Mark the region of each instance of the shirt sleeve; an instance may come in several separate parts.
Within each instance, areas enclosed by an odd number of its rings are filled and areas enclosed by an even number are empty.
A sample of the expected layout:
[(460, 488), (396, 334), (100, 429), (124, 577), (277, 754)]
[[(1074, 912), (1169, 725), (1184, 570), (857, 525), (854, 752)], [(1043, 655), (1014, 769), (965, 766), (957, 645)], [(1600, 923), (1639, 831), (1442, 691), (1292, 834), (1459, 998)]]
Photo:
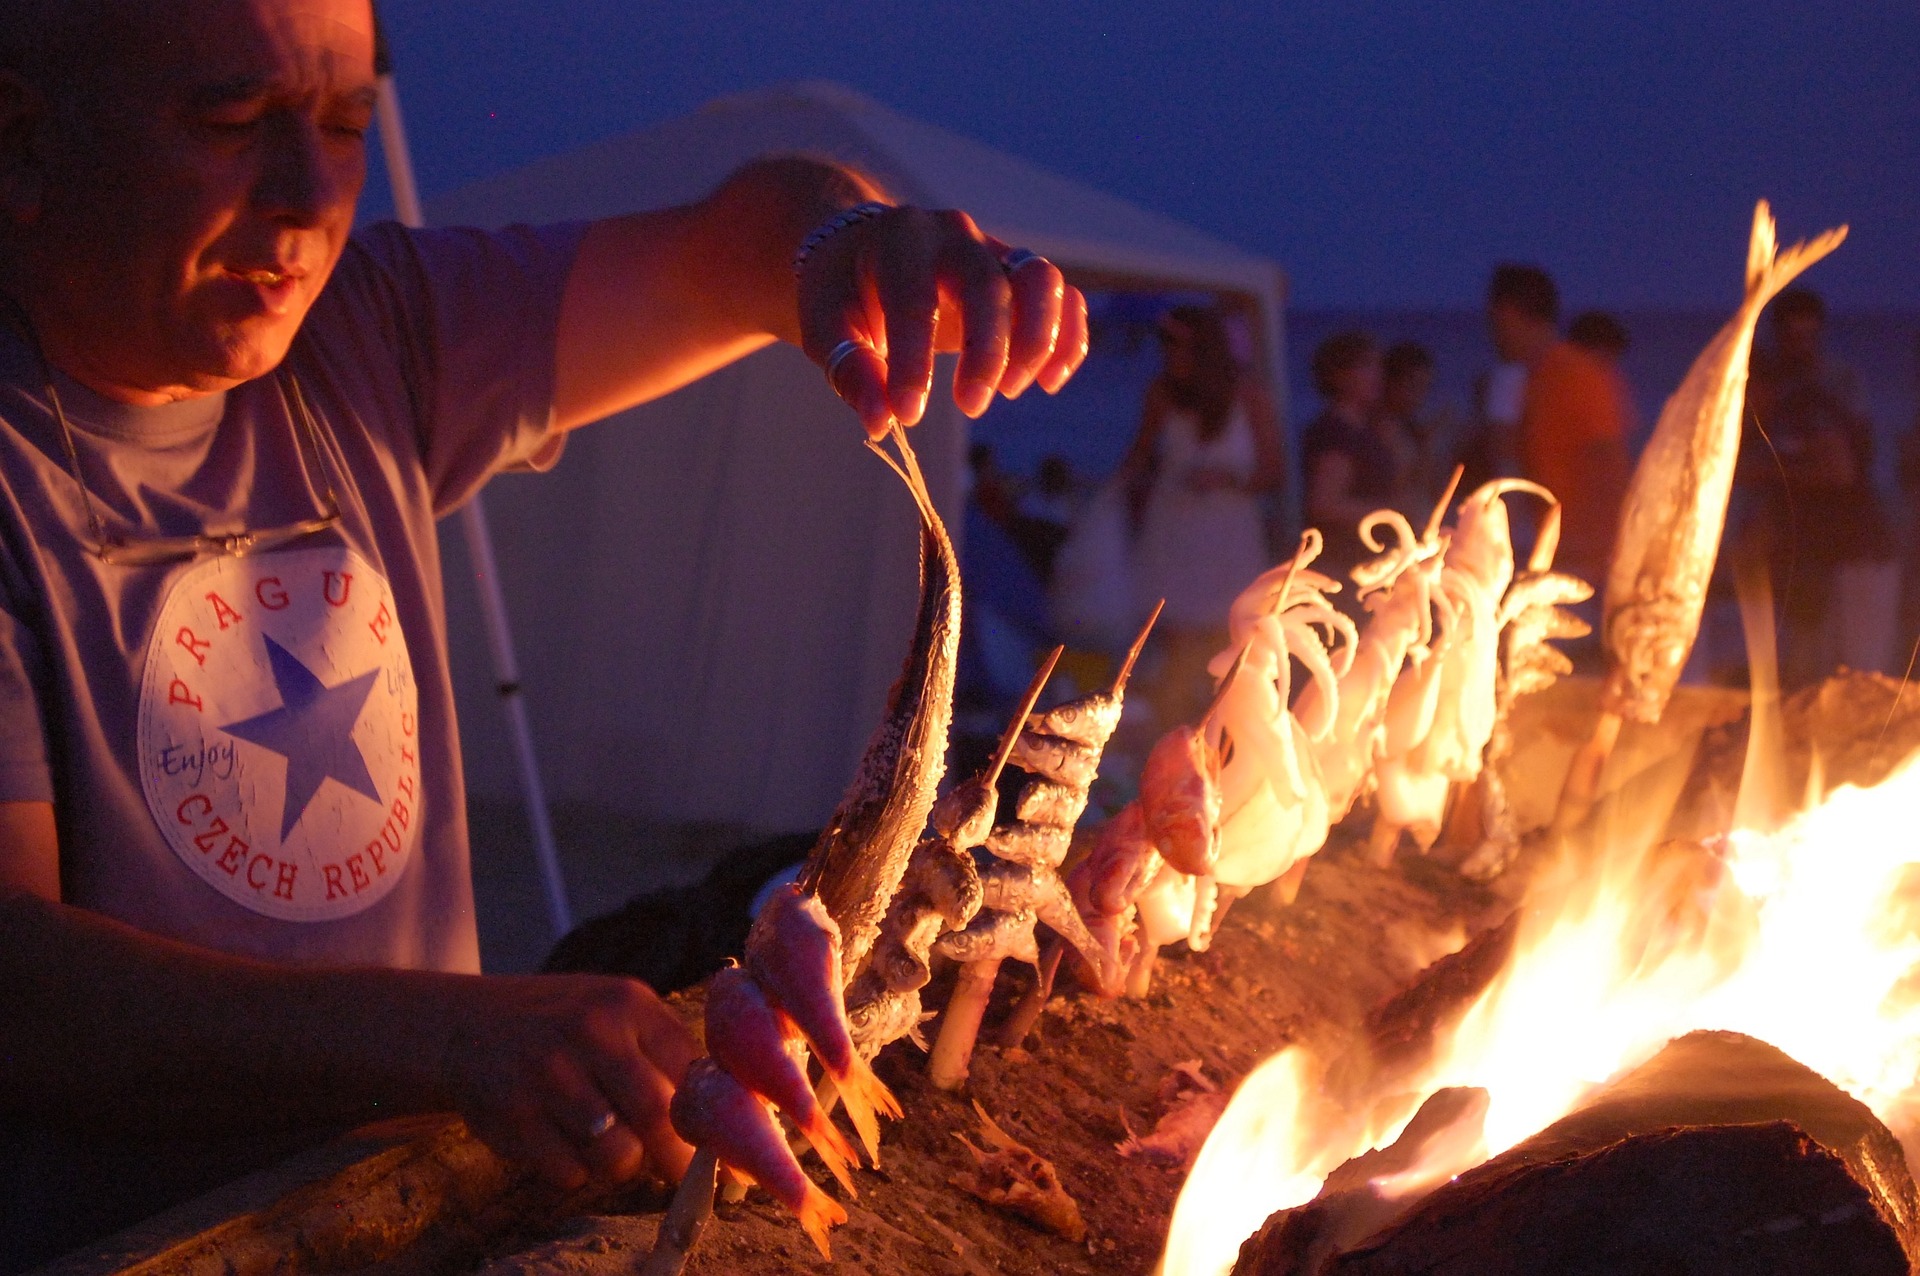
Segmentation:
[(40, 700), (38, 673), (42, 667), (40, 645), (32, 630), (18, 619), (9, 606), (0, 606), (0, 801), (53, 801), (54, 792)]
[(411, 399), (418, 452), (439, 517), (462, 505), (493, 473), (503, 469), (547, 469), (558, 461), (564, 436), (553, 429), (556, 338), (564, 287), (587, 224), (580, 223), (489, 231), (470, 229), (411, 229), (383, 222), (355, 235), (338, 269), (331, 299), (386, 333)]

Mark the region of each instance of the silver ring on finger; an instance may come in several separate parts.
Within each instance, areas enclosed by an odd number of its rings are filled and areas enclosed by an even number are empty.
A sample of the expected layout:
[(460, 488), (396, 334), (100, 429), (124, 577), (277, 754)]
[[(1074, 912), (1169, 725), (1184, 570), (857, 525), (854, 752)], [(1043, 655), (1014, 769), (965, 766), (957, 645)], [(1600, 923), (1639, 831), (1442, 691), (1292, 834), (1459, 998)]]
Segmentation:
[(830, 387), (834, 385), (839, 367), (845, 360), (857, 351), (868, 348), (865, 342), (852, 338), (839, 342), (828, 355), (824, 365), (824, 372)]
[(611, 1110), (606, 1110), (587, 1127), (587, 1141), (591, 1142), (596, 1141), (610, 1132), (618, 1123), (618, 1116)]
[(1003, 272), (1010, 278), (1021, 269), (1032, 262), (1045, 260), (1041, 255), (1023, 247), (1010, 250), (1000, 261)]

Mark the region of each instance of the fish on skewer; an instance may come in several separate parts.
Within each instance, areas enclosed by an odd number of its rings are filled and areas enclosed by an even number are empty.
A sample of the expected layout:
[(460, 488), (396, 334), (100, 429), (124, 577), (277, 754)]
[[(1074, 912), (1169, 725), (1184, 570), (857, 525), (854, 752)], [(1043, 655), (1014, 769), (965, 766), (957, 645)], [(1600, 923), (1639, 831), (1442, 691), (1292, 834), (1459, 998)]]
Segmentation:
[(1629, 486), (1605, 586), (1600, 634), (1608, 665), (1595, 732), (1570, 766), (1554, 824), (1568, 828), (1586, 816), (1598, 792), (1600, 776), (1625, 720), (1649, 724), (1659, 721), (1697, 636), (1709, 580), (1722, 537), (1740, 437), (1753, 336), (1763, 307), (1796, 277), (1845, 241), (1845, 225), (1780, 251), (1770, 206), (1762, 199), (1755, 205), (1741, 306), (1693, 363), (1680, 387), (1666, 403)]
[(704, 1151), (711, 1151), (737, 1174), (768, 1189), (795, 1214), (823, 1257), (830, 1260), (829, 1228), (847, 1222), (847, 1212), (808, 1178), (780, 1131), (767, 1102), (731, 1076), (711, 1057), (694, 1061), (670, 1103), (670, 1116), (677, 1132)]
[(972, 850), (988, 838), (998, 806), (998, 780), (1031, 711), (1064, 650), (1057, 646), (1034, 676), (993, 757), (980, 774), (961, 784), (934, 805), (931, 832), (915, 849), (905, 878), (884, 919), (869, 966), (849, 991), (849, 1013), (856, 1041), (869, 1056), (901, 1035), (916, 1036), (921, 1018), (920, 991), (931, 978), (929, 960), (934, 944), (943, 934), (964, 930), (983, 906), (983, 888)]
[(899, 453), (897, 461), (872, 442), (867, 445), (905, 481), (918, 509), (922, 526), (921, 593), (912, 645), (901, 676), (890, 693), (886, 714), (870, 741), (854, 781), (809, 856), (799, 880), (803, 890), (818, 896), (841, 931), (846, 978), (858, 977), (932, 808), (944, 767), (957, 662), (961, 609), (958, 560), (903, 429), (896, 424), (891, 435)]
[[(778, 891), (756, 920), (745, 945), (743, 975), (722, 977), (718, 1004), (709, 1002), (707, 1031), (713, 1054), (697, 1062), (670, 1107), (674, 1126), (697, 1150), (694, 1168), (682, 1181), (671, 1212), (679, 1238), (696, 1237), (712, 1205), (714, 1160), (767, 1187), (795, 1213), (824, 1255), (828, 1253), (827, 1232), (847, 1215), (806, 1178), (774, 1119), (775, 1105), (789, 1116), (848, 1187), (851, 1146), (833, 1130), (823, 1106), (802, 1097), (809, 1051), (838, 1091), (870, 1160), (877, 1161), (880, 1116), (899, 1117), (901, 1108), (855, 1048), (844, 1002), (845, 989), (862, 971), (935, 801), (951, 720), (960, 618), (958, 562), (904, 431), (897, 424), (890, 434), (898, 460), (874, 443), (867, 444), (907, 485), (921, 525), (920, 597), (909, 655), (852, 784), (807, 859), (797, 884)], [(691, 1242), (677, 1245), (664, 1227), (648, 1271), (673, 1272), (684, 1263)]]
[(754, 924), (745, 946), (745, 969), (773, 1005), (791, 1020), (837, 1088), (871, 1161), (877, 1161), (878, 1114), (897, 1119), (902, 1114), (896, 1101), (854, 1046), (843, 1000), (841, 940), (838, 928), (819, 899), (794, 884), (775, 891)]
[[(1139, 799), (1129, 803), (1100, 829), (1090, 851), (1067, 875), (1074, 902), (1094, 938), (1107, 955), (1106, 970), (1122, 974), (1133, 966), (1138, 950), (1135, 903), (1159, 875), (1164, 861), (1149, 836)], [(1101, 996), (1118, 997), (1125, 988), (1118, 980), (1102, 980), (1090, 965), (1082, 975)]]
[(1058, 957), (1041, 958), (1034, 926), (1043, 922), (1087, 961), (1104, 971), (1106, 953), (1085, 924), (1059, 871), (1070, 849), (1074, 823), (1083, 812), (1100, 757), (1123, 712), (1125, 689), (1136, 661), (1161, 611), (1157, 605), (1137, 635), (1110, 687), (1065, 702), (1042, 713), (1024, 713), (1008, 762), (1034, 775), (1018, 796), (1015, 821), (995, 826), (976, 853), (985, 897), (981, 912), (963, 929), (941, 935), (935, 949), (962, 966), (929, 1059), (929, 1080), (940, 1089), (955, 1089), (965, 1080), (982, 1021), (1002, 964), (1010, 957), (1033, 965), (1037, 974), (1033, 991), (1010, 1015), (1006, 1033), (1015, 1041), (1023, 1037), (1052, 989), (1049, 972), (1057, 967)]
[(705, 1003), (706, 1045), (713, 1062), (747, 1088), (780, 1110), (804, 1137), (849, 1196), (858, 1197), (848, 1166), (858, 1163), (858, 1154), (828, 1117), (807, 1078), (800, 1046), (802, 1035), (793, 1018), (775, 1006), (757, 982), (741, 967), (730, 964), (709, 981)]

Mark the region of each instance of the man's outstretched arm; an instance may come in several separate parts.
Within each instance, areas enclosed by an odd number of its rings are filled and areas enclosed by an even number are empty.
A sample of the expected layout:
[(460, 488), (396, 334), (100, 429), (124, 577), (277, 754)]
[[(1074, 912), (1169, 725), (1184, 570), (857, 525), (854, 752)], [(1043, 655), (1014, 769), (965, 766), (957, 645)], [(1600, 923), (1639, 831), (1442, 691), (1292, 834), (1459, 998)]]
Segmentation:
[[(648, 1157), (664, 1172), (678, 1173), (688, 1152), (666, 1122), (666, 1103), (697, 1047), (677, 1017), (636, 980), (596, 976), (485, 977), (375, 969), (306, 969), (238, 958), (158, 937), (59, 901), (57, 844), (50, 803), (0, 803), (0, 1109), (58, 1127), (121, 1136), (290, 1129), (419, 1111), (458, 1110), (497, 1152), (530, 1164), (563, 1188), (577, 1186), (591, 1174), (613, 1181), (631, 1177)], [(596, 1135), (596, 1121), (610, 1110), (620, 1123)]]
[(811, 231), (845, 208), (884, 196), (863, 178), (825, 161), (783, 156), (749, 164), (696, 204), (605, 220), (590, 228), (569, 276), (558, 329), (556, 421), (567, 429), (662, 395), (777, 339), (795, 343), (821, 366), (845, 340), (860, 347), (835, 367), (834, 388), (857, 412), (870, 435), (881, 435), (892, 420), (917, 423), (930, 394), (935, 351), (960, 351), (953, 392), (961, 410), (977, 417), (997, 392), (1016, 396), (1034, 382), (1053, 393), (1076, 371), (1088, 348), (1084, 300), (1048, 261), (1033, 258), (1010, 273), (1002, 266), (1008, 247), (985, 236), (963, 213), (898, 208), (844, 228), (817, 245), (797, 280), (792, 267), (796, 250)]

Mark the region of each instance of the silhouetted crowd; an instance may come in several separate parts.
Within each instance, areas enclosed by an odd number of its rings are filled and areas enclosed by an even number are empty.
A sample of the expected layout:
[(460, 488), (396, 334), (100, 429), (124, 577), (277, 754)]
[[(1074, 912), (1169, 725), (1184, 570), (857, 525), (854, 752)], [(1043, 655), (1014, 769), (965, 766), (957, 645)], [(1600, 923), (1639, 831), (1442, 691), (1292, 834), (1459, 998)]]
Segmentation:
[[(1014, 548), (1047, 596), (1030, 621), (1071, 646), (1112, 652), (1157, 597), (1169, 600), (1156, 647), (1165, 673), (1151, 682), (1158, 717), (1178, 716), (1206, 692), (1199, 666), (1222, 643), (1227, 603), (1260, 569), (1292, 553), (1292, 530), (1279, 525), (1285, 449), (1265, 387), (1236, 361), (1221, 311), (1182, 305), (1158, 324), (1164, 367), (1149, 388), (1138, 434), (1119, 470), (1104, 486), (1082, 481), (1055, 455), (1029, 481), (1000, 472), (985, 444), (973, 449), (974, 511)], [(1632, 338), (1617, 315), (1590, 310), (1563, 324), (1557, 286), (1538, 266), (1507, 263), (1492, 271), (1484, 315), (1498, 361), (1476, 379), (1470, 414), (1463, 420), (1430, 410), (1436, 362), (1427, 347), (1354, 329), (1331, 334), (1314, 349), (1309, 372), (1319, 411), (1298, 433), (1299, 517), (1326, 537), (1319, 569), (1339, 578), (1369, 554), (1356, 529), (1370, 511), (1395, 508), (1417, 529), (1433, 515), (1458, 467), (1461, 495), (1499, 475), (1530, 479), (1550, 489), (1563, 505), (1557, 567), (1603, 586), (1642, 423), (1621, 365)], [(1744, 438), (1720, 564), (1691, 677), (1738, 684), (1748, 677), (1733, 585), (1741, 563), (1763, 569), (1774, 603), (1782, 681), (1790, 690), (1819, 680), (1840, 666), (1900, 674), (1914, 625), (1902, 615), (1901, 535), (1874, 482), (1873, 433), (1858, 375), (1825, 351), (1826, 307), (1816, 293), (1796, 287), (1772, 303), (1752, 354)], [(1900, 457), (1900, 486), (1920, 499), (1920, 435)], [(1587, 672), (1598, 671), (1597, 637), (1572, 652)]]

